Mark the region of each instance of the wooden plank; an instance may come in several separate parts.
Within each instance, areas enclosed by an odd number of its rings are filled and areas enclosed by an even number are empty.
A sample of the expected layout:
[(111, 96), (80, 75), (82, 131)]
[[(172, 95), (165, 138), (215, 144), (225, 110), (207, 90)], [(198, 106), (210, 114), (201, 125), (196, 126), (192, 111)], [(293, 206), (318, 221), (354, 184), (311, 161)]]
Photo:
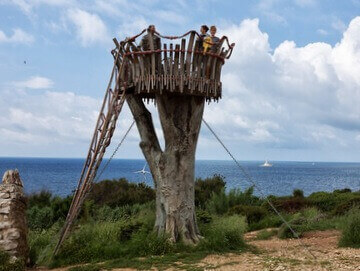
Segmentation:
[[(156, 70), (155, 57), (155, 53), (152, 53), (151, 56), (151, 73), (154, 77), (156, 71), (154, 70)], [(154, 45), (152, 32), (151, 34), (149, 31), (148, 35), (148, 39), (150, 50), (150, 51), (154, 51)]]
[(181, 41), (181, 45), (180, 62), (180, 66), (179, 75), (182, 76), (185, 72), (184, 66), (186, 65), (184, 65), (185, 53), (186, 41), (187, 40), (183, 39)]
[[(179, 43), (178, 45), (177, 43), (175, 46), (176, 53), (175, 51), (174, 62), (174, 74), (175, 78), (178, 79), (179, 73), (179, 59), (180, 51), (179, 53), (180, 47)], [(179, 81), (177, 80), (177, 84), (177, 86)]]
[(195, 31), (191, 32), (189, 40), (187, 53), (186, 60), (186, 75), (190, 78), (191, 66), (192, 53), (194, 45)]
[[(218, 67), (217, 63), (222, 61), (215, 57), (214, 57), (212, 66), (211, 77), (209, 77), (213, 80), (215, 80), (217, 67)], [(216, 46), (218, 46), (216, 54), (220, 56), (221, 53), (223, 48), (222, 49), (222, 45), (224, 41), (224, 39)]]
[[(164, 51), (164, 71), (163, 73), (165, 78), (167, 77), (168, 71), (168, 64), (169, 66), (167, 55), (167, 44), (165, 44), (163, 45)], [(166, 84), (166, 80), (163, 81), (165, 81), (164, 84), (165, 86)]]
[(173, 79), (173, 45), (171, 42), (170, 46), (169, 63), (169, 78), (170, 90), (172, 93), (173, 89), (173, 81), (172, 83)]

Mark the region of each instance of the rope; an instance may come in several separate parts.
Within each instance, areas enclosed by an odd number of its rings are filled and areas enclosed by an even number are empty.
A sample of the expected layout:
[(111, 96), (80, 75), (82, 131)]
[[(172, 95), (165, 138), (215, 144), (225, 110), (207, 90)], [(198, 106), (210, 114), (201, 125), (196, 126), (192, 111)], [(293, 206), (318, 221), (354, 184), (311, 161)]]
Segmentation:
[(235, 163), (245, 176), (252, 185), (258, 190), (261, 195), (267, 202), (284, 223), (289, 229), (296, 238), (301, 246), (316, 260), (317, 259), (315, 255), (310, 251), (302, 241), (299, 236), (286, 220), (280, 213), (268, 198), (258, 186), (251, 176), (245, 169), (236, 159), (229, 150), (224, 144), (214, 131), (204, 119), (203, 120), (204, 123), (217, 140), (222, 146)]
[(133, 120), (133, 121), (128, 129), (115, 149), (112, 155), (111, 155), (109, 159), (100, 172), (94, 181), (95, 182), (97, 182), (100, 178), (101, 176), (104, 172), (116, 154), (118, 150), (124, 141), (127, 136), (134, 125), (135, 124), (135, 120)]
[[(185, 37), (192, 33), (193, 33), (201, 40), (206, 43), (212, 45), (216, 43), (209, 42), (203, 39), (199, 33), (194, 30), (190, 30), (182, 35), (176, 36), (169, 36), (163, 35), (156, 31), (155, 32), (158, 36), (164, 39), (172, 40), (176, 39), (180, 39)], [(228, 55), (224, 58), (229, 59), (232, 53), (235, 43), (230, 43), (227, 36), (223, 36), (216, 44), (220, 44), (225, 40), (229, 48)], [(138, 34), (132, 37), (128, 38), (127, 37), (124, 41), (120, 42), (120, 46), (123, 47), (124, 47), (125, 44), (131, 42), (135, 42), (136, 38), (137, 38), (147, 31), (147, 29), (144, 29)]]

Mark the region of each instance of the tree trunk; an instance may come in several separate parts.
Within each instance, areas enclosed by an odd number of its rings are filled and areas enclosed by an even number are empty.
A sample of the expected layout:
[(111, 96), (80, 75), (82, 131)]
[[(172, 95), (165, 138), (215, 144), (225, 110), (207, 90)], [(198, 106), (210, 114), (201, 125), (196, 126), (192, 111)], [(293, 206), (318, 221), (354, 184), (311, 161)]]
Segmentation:
[(165, 94), (156, 96), (157, 106), (163, 131), (165, 142), (165, 150), (161, 150), (159, 142), (155, 132), (150, 112), (145, 107), (140, 97), (130, 94), (127, 97), (127, 101), (135, 119), (141, 138), (140, 146), (148, 163), (155, 183), (156, 195), (156, 216), (155, 229), (159, 234), (166, 233), (170, 235), (170, 240), (174, 242), (182, 240), (186, 243), (190, 243), (194, 244), (198, 242), (200, 236), (196, 221), (194, 195), (194, 183), (195, 179), (194, 172), (196, 147), (202, 119), (204, 107), (204, 97), (172, 95)]

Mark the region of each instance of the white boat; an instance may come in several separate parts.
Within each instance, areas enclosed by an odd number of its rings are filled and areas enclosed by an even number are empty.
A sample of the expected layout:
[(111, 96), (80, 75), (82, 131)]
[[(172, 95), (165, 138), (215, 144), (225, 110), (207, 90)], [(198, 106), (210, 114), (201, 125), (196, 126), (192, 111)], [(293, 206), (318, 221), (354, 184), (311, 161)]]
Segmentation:
[(266, 160), (264, 164), (260, 165), (262, 167), (272, 167), (273, 165), (272, 164), (267, 161), (269, 160)]

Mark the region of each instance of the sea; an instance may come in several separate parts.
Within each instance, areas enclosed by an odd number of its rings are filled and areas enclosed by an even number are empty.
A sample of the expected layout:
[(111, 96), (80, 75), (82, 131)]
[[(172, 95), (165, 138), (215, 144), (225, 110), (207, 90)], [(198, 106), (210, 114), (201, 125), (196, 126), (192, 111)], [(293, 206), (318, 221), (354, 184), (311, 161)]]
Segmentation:
[[(260, 167), (265, 161), (240, 161), (243, 171), (232, 161), (198, 160), (195, 166), (195, 178), (207, 178), (217, 174), (224, 177), (227, 190), (237, 188), (243, 190), (255, 184), (255, 195), (291, 195), (294, 189), (302, 189), (306, 195), (319, 191), (326, 191), (330, 192), (336, 189), (349, 188), (354, 191), (360, 191), (360, 163), (312, 162), (270, 161), (274, 166), (270, 167)], [(7, 169), (18, 169), (27, 194), (35, 193), (42, 190), (46, 190), (63, 197), (72, 193), (76, 187), (85, 159), (61, 158), (8, 158), (2, 157), (0, 161), (0, 172), (1, 176)], [(145, 160), (135, 160), (113, 159), (103, 173), (98, 177), (98, 181), (106, 179), (114, 179), (125, 178), (131, 182), (138, 183), (144, 182), (148, 185), (153, 187), (153, 181), (150, 174), (143, 175), (135, 172), (141, 170), (145, 164)], [(108, 160), (104, 159), (100, 172)], [(145, 170), (150, 170), (146, 166)]]

